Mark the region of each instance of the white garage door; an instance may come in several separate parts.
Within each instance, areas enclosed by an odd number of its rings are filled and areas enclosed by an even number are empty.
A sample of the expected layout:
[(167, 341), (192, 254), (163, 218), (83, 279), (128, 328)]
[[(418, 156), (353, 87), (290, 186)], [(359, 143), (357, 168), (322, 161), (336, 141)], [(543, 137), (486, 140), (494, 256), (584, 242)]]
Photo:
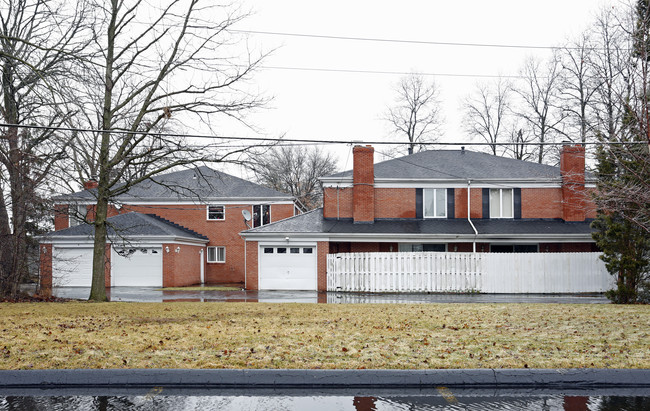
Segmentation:
[(91, 287), (92, 271), (92, 260), (93, 248), (67, 248), (53, 247), (53, 285), (59, 287)]
[(112, 286), (143, 286), (162, 287), (162, 248), (137, 248), (114, 248), (111, 259), (112, 269), (111, 277), (112, 281)]
[(259, 252), (259, 289), (264, 290), (317, 290), (317, 268), (316, 247), (307, 245), (303, 246), (279, 246), (261, 245)]

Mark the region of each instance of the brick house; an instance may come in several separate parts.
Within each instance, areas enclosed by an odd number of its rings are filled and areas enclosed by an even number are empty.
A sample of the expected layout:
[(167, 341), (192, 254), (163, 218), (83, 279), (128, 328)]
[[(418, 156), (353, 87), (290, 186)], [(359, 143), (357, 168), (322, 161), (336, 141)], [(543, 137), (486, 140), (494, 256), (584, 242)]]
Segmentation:
[(562, 150), (560, 168), (464, 150), (432, 150), (374, 164), (374, 149), (369, 146), (356, 146), (353, 150), (353, 170), (322, 178), (324, 204), (322, 208), (269, 225), (244, 231), (242, 235), (246, 240), (246, 285), (252, 289), (294, 288), (326, 290), (327, 254), (346, 252), (411, 252), (415, 251), (482, 252), (592, 252), (598, 250), (591, 236), (590, 222), (595, 216), (595, 207), (588, 193), (596, 187), (593, 176), (585, 173), (585, 154), (583, 146), (565, 145)]
[[(109, 233), (106, 272), (106, 286), (179, 286), (203, 283), (231, 283), (245, 285), (245, 242), (238, 233), (249, 228), (260, 227), (293, 216), (299, 212), (294, 197), (206, 167), (199, 167), (162, 175), (136, 185), (125, 194), (118, 196), (109, 208)], [(95, 203), (96, 183), (87, 182), (83, 191), (55, 197), (55, 231), (41, 238), (41, 281), (43, 285), (90, 286), (94, 227), (87, 223), (93, 220), (93, 207)], [(251, 219), (246, 222), (242, 212)]]

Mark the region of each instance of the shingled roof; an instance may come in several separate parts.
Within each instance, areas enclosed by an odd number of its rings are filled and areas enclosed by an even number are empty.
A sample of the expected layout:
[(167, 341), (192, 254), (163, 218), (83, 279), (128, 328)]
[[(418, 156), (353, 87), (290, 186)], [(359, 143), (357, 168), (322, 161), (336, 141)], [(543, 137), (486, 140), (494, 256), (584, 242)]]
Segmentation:
[[(147, 201), (199, 199), (203, 200), (214, 199), (252, 199), (283, 199), (290, 200), (294, 198), (289, 195), (210, 168), (205, 166), (183, 170), (157, 176), (135, 185), (125, 194), (118, 196), (117, 201)], [(60, 201), (83, 200), (96, 199), (96, 189), (90, 189), (67, 195), (61, 195), (53, 198)]]
[[(245, 237), (248, 234), (277, 234), (294, 233), (335, 235), (344, 234), (403, 235), (447, 235), (474, 236), (474, 232), (469, 222), (465, 219), (378, 219), (372, 224), (354, 224), (352, 219), (323, 219), (322, 209), (317, 209), (310, 212), (296, 216), (267, 225), (247, 230), (242, 233)], [(567, 222), (557, 219), (519, 219), (515, 220), (501, 219), (472, 219), (474, 224), (480, 236), (521, 235), (582, 235), (590, 237), (592, 230), (590, 226), (591, 221), (577, 222)]]
[[(145, 214), (134, 212), (114, 216), (107, 219), (108, 227), (108, 238), (135, 237), (169, 237), (208, 241), (207, 237), (194, 231), (152, 214)], [(53, 232), (42, 236), (45, 240), (49, 238), (57, 237), (82, 237), (93, 238), (95, 230), (94, 224), (82, 224)]]
[[(559, 167), (508, 158), (466, 150), (431, 150), (377, 163), (374, 166), (375, 179), (470, 179), (474, 180), (495, 179), (507, 180), (512, 179), (560, 180), (561, 176)], [(325, 179), (344, 178), (352, 178), (352, 170), (343, 172), (326, 177)]]

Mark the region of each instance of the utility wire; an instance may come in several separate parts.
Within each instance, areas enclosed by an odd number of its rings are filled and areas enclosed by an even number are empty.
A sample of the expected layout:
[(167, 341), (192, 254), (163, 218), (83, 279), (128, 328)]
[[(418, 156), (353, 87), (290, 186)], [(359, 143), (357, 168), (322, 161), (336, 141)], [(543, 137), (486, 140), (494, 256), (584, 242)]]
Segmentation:
[[(316, 139), (299, 139), (272, 137), (259, 137), (225, 136), (197, 134), (187, 134), (152, 132), (138, 132), (123, 130), (101, 130), (97, 129), (51, 126), (24, 125), (14, 124), (0, 123), (0, 127), (9, 127), (29, 129), (48, 130), (76, 132), (120, 134), (128, 136), (139, 135), (146, 135), (154, 137), (183, 138), (196, 138), (216, 140), (228, 140), (251, 141), (284, 143), (323, 144), (341, 144), (348, 145), (352, 144), (391, 145), (406, 145), (412, 143), (405, 141), (389, 142), (385, 141), (361, 140), (357, 139), (351, 140), (329, 140), (325, 141)], [(492, 143), (484, 142), (417, 142), (416, 145), (433, 146), (510, 146), (514, 145), (523, 146), (553, 146), (566, 144), (564, 142), (527, 142), (523, 143), (515, 142)], [(613, 142), (609, 141), (605, 142), (600, 141), (598, 142), (568, 142), (572, 144), (591, 145), (621, 145), (648, 144), (648, 142), (642, 141), (620, 142)]]
[[(476, 47), (499, 48), (528, 49), (546, 49), (550, 50), (563, 49), (583, 49), (579, 47), (568, 47), (535, 45), (513, 44), (481, 43), (447, 42), (437, 41), (411, 40), (383, 38), (363, 37), (328, 35), (323, 35), (303, 33), (296, 33), (250, 30), (227, 29), (231, 32), (291, 37), (314, 38), (338, 40), (345, 40), (389, 43), (412, 44), (437, 45), (460, 47)], [(584, 47), (587, 49), (596, 49), (594, 48)]]

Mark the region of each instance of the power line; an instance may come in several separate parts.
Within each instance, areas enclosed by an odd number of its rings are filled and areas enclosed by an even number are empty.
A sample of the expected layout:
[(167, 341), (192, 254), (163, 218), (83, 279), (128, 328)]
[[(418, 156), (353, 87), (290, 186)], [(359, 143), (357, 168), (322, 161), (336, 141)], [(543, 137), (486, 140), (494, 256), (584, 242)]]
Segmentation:
[[(389, 142), (385, 141), (369, 140), (330, 140), (283, 138), (275, 137), (261, 137), (227, 136), (196, 134), (187, 134), (152, 132), (142, 132), (122, 130), (101, 130), (97, 129), (51, 126), (24, 125), (0, 123), (0, 127), (10, 127), (28, 129), (94, 133), (106, 133), (135, 136), (136, 135), (143, 136), (177, 138), (192, 138), (216, 140), (234, 140), (255, 142), (294, 143), (326, 145), (324, 144), (363, 145), (408, 145), (412, 143), (405, 141)], [(430, 146), (506, 146), (554, 146), (566, 144), (566, 142), (506, 142), (500, 143), (476, 142), (416, 142), (415, 145)], [(592, 142), (569, 142), (570, 144), (593, 145), (623, 145), (648, 144), (648, 142), (638, 141), (625, 142), (597, 141)]]
[[(358, 73), (359, 74), (376, 74), (399, 75), (407, 75), (414, 74), (413, 72), (385, 71), (375, 70), (346, 69), (326, 68), (302, 67), (272, 66), (261, 65), (259, 69), (282, 70), (309, 71), (322, 72)], [(475, 77), (484, 78), (525, 78), (525, 76), (519, 75), (505, 75), (483, 74), (467, 74), (445, 73), (429, 73), (417, 72), (416, 74), (425, 76), (446, 77), (477, 78)]]
[[(446, 46), (502, 48), (523, 49), (546, 49), (550, 50), (563, 49), (582, 49), (579, 47), (567, 47), (535, 45), (513, 44), (482, 43), (446, 42), (438, 41), (410, 40), (384, 38), (366, 37), (340, 36), (334, 35), (325, 35), (302, 33), (276, 32), (270, 31), (247, 30), (228, 29), (228, 31), (240, 33), (280, 36), (291, 37), (314, 38), (337, 40), (343, 40), (390, 43), (411, 44), (437, 45)], [(594, 49), (592, 48), (584, 47), (587, 49)]]

